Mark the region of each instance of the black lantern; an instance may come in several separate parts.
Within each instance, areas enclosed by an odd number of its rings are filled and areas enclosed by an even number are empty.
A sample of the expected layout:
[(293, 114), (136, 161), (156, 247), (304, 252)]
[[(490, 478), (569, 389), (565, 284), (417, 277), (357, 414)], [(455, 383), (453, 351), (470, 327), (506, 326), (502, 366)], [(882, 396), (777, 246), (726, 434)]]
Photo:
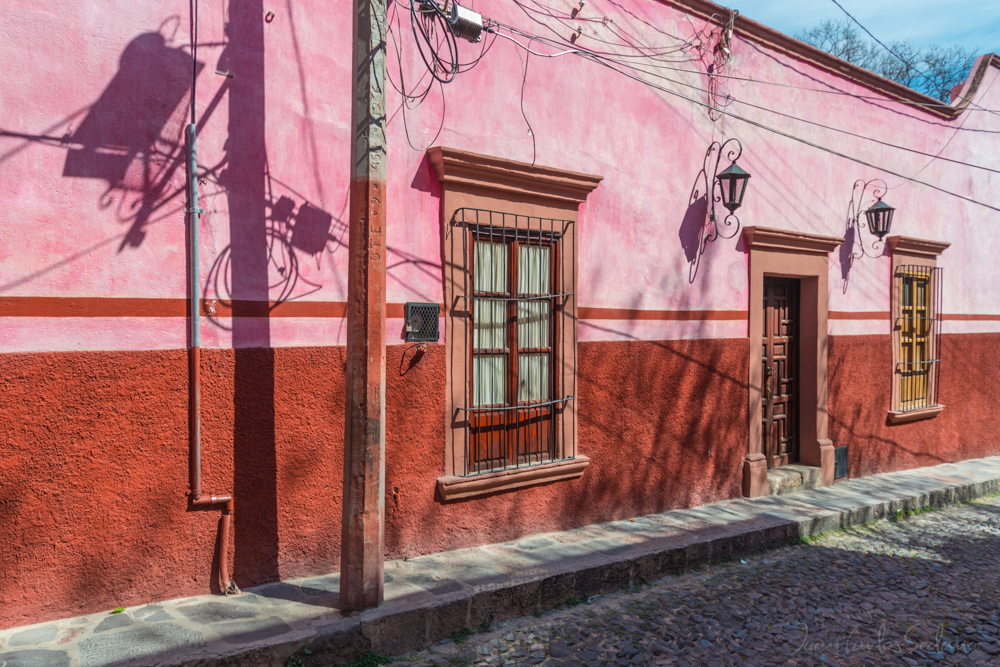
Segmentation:
[[(691, 262), (689, 281), (693, 283), (699, 265), (708, 243), (721, 239), (731, 239), (739, 233), (740, 221), (734, 212), (741, 206), (750, 174), (738, 166), (736, 162), (742, 154), (743, 146), (737, 138), (730, 138), (724, 142), (712, 141), (706, 152), (700, 177), (704, 177), (704, 196), (695, 188), (691, 205), (703, 196), (708, 198), (708, 222), (702, 230), (700, 243)], [(715, 209), (716, 203), (720, 203), (728, 210), (728, 214), (721, 220), (716, 215)], [(719, 167), (723, 157), (732, 163), (724, 170), (719, 173)]]
[(879, 198), (876, 203), (872, 207), (865, 211), (870, 231), (874, 235), (881, 240), (889, 233), (892, 219), (895, 209), (884, 202)]
[[(874, 258), (884, 255), (884, 238), (889, 232), (892, 217), (895, 209), (880, 200), (887, 190), (886, 183), (880, 179), (873, 179), (866, 181), (860, 179), (855, 182), (853, 187), (845, 237), (851, 248), (850, 263), (865, 256)], [(866, 217), (870, 233), (877, 238), (870, 243), (871, 254), (865, 244), (863, 237), (863, 228), (860, 224), (860, 216), (863, 209)], [(868, 209), (863, 208), (869, 194), (876, 202)], [(845, 291), (847, 285), (845, 280)]]
[(733, 213), (741, 206), (750, 174), (741, 168), (733, 161), (730, 166), (718, 174), (717, 178), (720, 184), (722, 201), (721, 202), (726, 209)]

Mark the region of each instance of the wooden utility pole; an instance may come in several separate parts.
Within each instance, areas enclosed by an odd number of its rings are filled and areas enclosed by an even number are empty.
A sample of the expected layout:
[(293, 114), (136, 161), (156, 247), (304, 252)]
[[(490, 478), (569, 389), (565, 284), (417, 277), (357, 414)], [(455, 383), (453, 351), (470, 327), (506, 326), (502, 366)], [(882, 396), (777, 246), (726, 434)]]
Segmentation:
[(359, 610), (380, 606), (384, 597), (383, 569), (385, 458), (385, 388), (386, 366), (385, 309), (386, 264), (385, 241), (386, 120), (385, 111), (386, 0), (353, 0), (352, 150), (349, 233), (348, 320), (342, 541), (341, 552), (340, 603), (344, 610)]

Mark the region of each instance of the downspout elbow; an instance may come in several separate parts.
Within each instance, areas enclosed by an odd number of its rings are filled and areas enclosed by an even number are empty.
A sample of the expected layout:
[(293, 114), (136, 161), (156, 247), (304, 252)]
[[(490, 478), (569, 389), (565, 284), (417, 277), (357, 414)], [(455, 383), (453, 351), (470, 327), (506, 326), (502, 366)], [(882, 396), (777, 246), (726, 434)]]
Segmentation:
[(233, 512), (233, 500), (231, 496), (215, 496), (198, 494), (196, 495), (192, 494), (190, 503), (194, 506), (204, 506), (225, 505), (225, 511), (229, 513)]
[(190, 500), (191, 506), (224, 506), (221, 518), (219, 544), (219, 582), (221, 591), (225, 595), (238, 595), (241, 591), (231, 578), (229, 570), (229, 547), (234, 511), (234, 501), (232, 496), (191, 495)]

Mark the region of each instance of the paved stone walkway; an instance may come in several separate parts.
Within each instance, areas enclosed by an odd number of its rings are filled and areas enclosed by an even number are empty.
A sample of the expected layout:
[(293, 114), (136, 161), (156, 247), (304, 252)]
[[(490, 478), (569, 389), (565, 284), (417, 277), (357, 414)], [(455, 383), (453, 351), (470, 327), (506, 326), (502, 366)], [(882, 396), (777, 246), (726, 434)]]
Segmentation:
[[(431, 645), (436, 651), (416, 657), (431, 664), (499, 662), (500, 649), (512, 664), (670, 664), (743, 664), (830, 663), (857, 664), (912, 660), (994, 661), (997, 615), (998, 502), (990, 501), (826, 537), (811, 546), (758, 553), (761, 549), (927, 507), (944, 507), (1000, 491), (1000, 456), (846, 481), (797, 495), (735, 500), (387, 563), (385, 605), (356, 615), (338, 610), (338, 574), (281, 582), (254, 588), (237, 597), (197, 596), (0, 631), (0, 667), (124, 667), (132, 665), (174, 667), (327, 667), (351, 662), (368, 651), (395, 657)], [(464, 644), (437, 643), (464, 629), (493, 626), (494, 632), (471, 635)], [(691, 572), (716, 560), (729, 565)], [(565, 604), (576, 605), (559, 613), (548, 611)]]
[(610, 666), (683, 665), (1000, 665), (1000, 497), (957, 507), (846, 529), (804, 543), (712, 565), (589, 602), (574, 600), (565, 608), (511, 622), (502, 627), (443, 642), (392, 663), (393, 667), (463, 664), (476, 665)]

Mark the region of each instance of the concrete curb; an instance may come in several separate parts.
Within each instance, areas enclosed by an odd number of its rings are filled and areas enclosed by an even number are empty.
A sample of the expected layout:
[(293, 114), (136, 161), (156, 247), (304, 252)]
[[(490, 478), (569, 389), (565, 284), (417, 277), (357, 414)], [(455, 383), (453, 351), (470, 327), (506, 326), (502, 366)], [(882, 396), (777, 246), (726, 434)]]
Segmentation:
[[(318, 663), (334, 660), (348, 662), (369, 651), (387, 655), (398, 655), (431, 645), (463, 627), (474, 628), (484, 622), (493, 623), (555, 608), (572, 598), (580, 599), (614, 592), (716, 560), (743, 555), (799, 539), (897, 516), (897, 512), (909, 512), (930, 508), (937, 509), (1000, 493), (1000, 478), (994, 470), (989, 478), (962, 480), (953, 475), (924, 476), (919, 474), (939, 467), (863, 478), (791, 496), (771, 496), (759, 499), (739, 499), (656, 516), (664, 516), (684, 512), (719, 522), (719, 532), (686, 544), (632, 549), (629, 553), (578, 569), (560, 568), (538, 578), (491, 591), (474, 592), (428, 607), (366, 618), (363, 613), (349, 631), (319, 635), (309, 646)], [(726, 522), (717, 512), (722, 508), (775, 519), (772, 524), (760, 525), (753, 520)]]
[[(150, 608), (127, 610), (135, 626), (118, 634), (83, 634), (71, 642), (65, 639), (70, 625), (83, 627), (80, 619), (62, 621), (61, 640), (35, 646), (30, 651), (58, 649), (64, 660), (37, 663), (62, 667), (118, 667), (153, 664), (174, 667), (285, 666), (293, 656), (295, 665), (332, 665), (347, 663), (370, 651), (386, 655), (399, 655), (429, 646), (459, 630), (548, 610), (572, 600), (615, 592), (720, 559), (733, 558), (794, 540), (896, 516), (898, 512), (945, 507), (1000, 492), (1000, 456), (862, 478), (792, 495), (723, 501), (704, 506), (523, 538), (510, 542), (387, 563), (386, 603), (378, 609), (345, 616), (335, 608), (337, 575), (260, 586), (237, 598), (203, 596), (158, 604), (172, 615), (173, 623), (142, 625)], [(202, 639), (179, 645), (162, 642), (140, 657), (134, 651), (126, 656), (114, 647), (135, 637), (154, 636), (158, 627), (164, 636), (184, 632)], [(16, 648), (11, 639), (24, 628), (0, 632), (0, 665)], [(85, 617), (91, 625), (109, 618), (101, 614)], [(13, 663), (30, 667), (31, 660)], [(98, 653), (93, 642), (103, 642)]]

